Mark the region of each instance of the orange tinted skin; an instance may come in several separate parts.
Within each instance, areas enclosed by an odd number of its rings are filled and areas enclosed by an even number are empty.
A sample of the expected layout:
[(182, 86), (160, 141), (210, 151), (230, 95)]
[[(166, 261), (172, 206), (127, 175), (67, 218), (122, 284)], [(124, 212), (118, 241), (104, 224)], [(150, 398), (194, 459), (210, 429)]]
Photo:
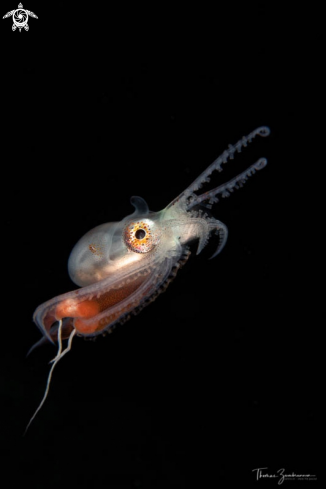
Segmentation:
[[(81, 334), (87, 335), (103, 329), (118, 318), (124, 312), (128, 312), (130, 305), (116, 313), (111, 313), (99, 320), (95, 318), (99, 313), (111, 307), (120, 302), (134, 292), (142, 283), (146, 279), (147, 275), (143, 275), (136, 278), (125, 286), (118, 289), (114, 289), (107, 292), (96, 298), (79, 302), (78, 300), (68, 299), (58, 304), (55, 310), (55, 319), (60, 320), (64, 318), (73, 318), (73, 327)], [(88, 321), (93, 317), (95, 321)]]
[(100, 311), (100, 305), (97, 301), (93, 300), (88, 300), (81, 302), (74, 301), (70, 299), (62, 302), (56, 306), (55, 315), (57, 321), (67, 317), (76, 318), (73, 323), (73, 326), (81, 333), (89, 333), (93, 332), (97, 328), (89, 328), (89, 331), (83, 331), (76, 327), (76, 322), (78, 322), (78, 318), (88, 319), (93, 317), (97, 315)]
[(99, 313), (100, 309), (98, 301), (92, 300), (88, 300), (81, 302), (75, 302), (70, 299), (60, 303), (56, 308), (55, 315), (56, 319), (58, 320), (62, 319), (66, 317), (77, 317), (90, 318), (94, 316)]

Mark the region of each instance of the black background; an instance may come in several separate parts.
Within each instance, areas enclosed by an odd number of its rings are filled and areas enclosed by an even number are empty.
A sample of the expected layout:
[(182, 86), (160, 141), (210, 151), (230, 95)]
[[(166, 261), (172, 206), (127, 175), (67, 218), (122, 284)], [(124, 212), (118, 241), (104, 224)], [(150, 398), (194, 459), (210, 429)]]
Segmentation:
[[(312, 313), (315, 299), (309, 276), (310, 261), (305, 250), (310, 237), (308, 199), (313, 163), (303, 155), (304, 138), (309, 142), (311, 125), (306, 114), (314, 90), (304, 84), (301, 75), (309, 69), (305, 35), (294, 16), (278, 10), (271, 3), (253, 7), (206, 10), (187, 6), (181, 12), (166, 4), (146, 8), (124, 5), (119, 10), (104, 4), (48, 6), (24, 2), (39, 18), (29, 20), (30, 32), (11, 32), (12, 19), (1, 20), (2, 64), (2, 193), (2, 311), (1, 388), (3, 413), (1, 417), (1, 464), (10, 471), (12, 481), (40, 487), (149, 488), (189, 487), (192, 483), (199, 487), (231, 487), (235, 483), (250, 483), (253, 487), (275, 485), (275, 480), (255, 480), (253, 469), (266, 466), (271, 474), (284, 467), (287, 473), (319, 473), (316, 463), (318, 368), (318, 325)], [(25, 359), (26, 351), (41, 337), (31, 317), (38, 304), (75, 288), (68, 276), (66, 264), (72, 247), (85, 232), (103, 222), (119, 220), (132, 212), (129, 196), (142, 195), (154, 212), (162, 209), (193, 181), (225, 148), (260, 125), (270, 126), (270, 138), (259, 138), (209, 184), (215, 186), (243, 170), (263, 155), (268, 158), (268, 166), (249, 180), (245, 187), (214, 207), (212, 213), (229, 227), (229, 240), (223, 252), (213, 261), (208, 260), (217, 245), (213, 238), (199, 257), (194, 254), (163, 295), (111, 335), (93, 342), (75, 338), (71, 352), (56, 367), (48, 399), (25, 437), (21, 435), (43, 395), (53, 347), (44, 346)], [(1, 2), (2, 14), (17, 7), (11, 2)]]

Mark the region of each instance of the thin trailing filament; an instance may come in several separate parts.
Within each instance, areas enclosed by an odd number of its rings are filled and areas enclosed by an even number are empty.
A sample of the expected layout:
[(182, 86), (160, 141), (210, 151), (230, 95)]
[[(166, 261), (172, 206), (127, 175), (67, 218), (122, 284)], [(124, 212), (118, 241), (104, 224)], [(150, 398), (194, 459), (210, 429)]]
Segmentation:
[[(80, 288), (60, 295), (38, 306), (33, 317), (44, 337), (35, 346), (47, 341), (53, 342), (57, 336), (58, 346), (57, 354), (52, 360), (43, 397), (37, 409), (26, 427), (25, 434), (47, 398), (55, 366), (70, 349), (75, 334), (91, 338), (110, 332), (119, 323), (123, 323), (155, 299), (169, 284), (179, 268), (190, 255), (189, 246), (194, 242), (198, 243), (197, 254), (201, 252), (213, 234), (218, 236), (218, 246), (211, 258), (215, 257), (224, 248), (228, 235), (227, 227), (205, 210), (243, 185), (252, 174), (266, 166), (267, 162), (266, 158), (261, 158), (244, 171), (227, 182), (213, 189), (199, 191), (203, 184), (210, 181), (210, 175), (216, 170), (221, 172), (223, 166), (245, 147), (257, 136), (266, 137), (270, 132), (269, 127), (260, 127), (238, 141), (235, 145), (231, 145), (185, 190), (165, 208), (158, 212), (151, 212), (146, 202), (140, 197), (135, 196), (131, 198), (131, 203), (135, 208), (134, 212), (118, 222), (108, 222), (88, 231), (76, 244), (69, 257), (68, 268), (70, 277)], [(62, 349), (62, 342), (68, 340), (66, 348)]]
[(70, 351), (72, 343), (73, 338), (76, 333), (76, 331), (74, 328), (69, 336), (67, 348), (62, 351), (62, 320), (60, 320), (58, 330), (58, 351), (56, 357), (49, 363), (53, 363), (48, 376), (45, 392), (43, 397), (38, 407), (27, 425), (23, 437), (27, 432), (29, 427), (42, 407), (48, 395), (53, 372), (55, 367), (59, 361), (64, 355)]

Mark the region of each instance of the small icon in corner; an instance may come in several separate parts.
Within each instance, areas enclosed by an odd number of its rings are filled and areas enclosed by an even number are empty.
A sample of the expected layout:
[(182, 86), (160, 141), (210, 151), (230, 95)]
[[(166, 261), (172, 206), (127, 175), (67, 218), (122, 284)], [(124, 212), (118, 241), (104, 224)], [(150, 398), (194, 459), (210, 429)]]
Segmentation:
[(18, 28), (20, 32), (23, 27), (27, 32), (29, 30), (28, 21), (29, 16), (38, 19), (38, 17), (32, 12), (28, 10), (24, 9), (22, 3), (19, 3), (18, 8), (9, 12), (6, 13), (3, 17), (3, 19), (7, 18), (11, 16), (12, 16), (13, 20), (12, 30), (14, 31)]

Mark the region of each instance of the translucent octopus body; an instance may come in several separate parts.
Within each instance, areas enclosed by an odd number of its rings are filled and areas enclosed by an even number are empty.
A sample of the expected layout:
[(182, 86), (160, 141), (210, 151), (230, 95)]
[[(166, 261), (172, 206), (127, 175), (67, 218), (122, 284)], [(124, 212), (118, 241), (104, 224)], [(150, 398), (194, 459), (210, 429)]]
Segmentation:
[[(225, 225), (217, 219), (208, 216), (201, 208), (205, 207), (209, 208), (221, 198), (227, 196), (246, 181), (248, 177), (265, 166), (268, 160), (262, 158), (228, 182), (200, 195), (196, 193), (209, 178), (213, 170), (222, 171), (222, 166), (258, 135), (264, 137), (270, 134), (269, 127), (260, 127), (223, 152), (192, 184), (160, 212), (150, 212), (146, 203), (141, 197), (132, 197), (131, 202), (135, 209), (134, 213), (126, 217), (120, 222), (107, 223), (94, 228), (83, 236), (75, 246), (69, 258), (68, 267), (70, 277), (81, 288), (54, 298), (38, 307), (34, 314), (34, 320), (44, 337), (39, 343), (48, 340), (52, 342), (58, 340), (59, 350), (51, 369), (46, 392), (41, 404), (31, 420), (32, 421), (45, 400), (53, 369), (58, 360), (70, 349), (73, 336), (77, 333), (82, 336), (91, 337), (110, 331), (114, 325), (125, 321), (132, 313), (136, 313), (153, 300), (169, 283), (178, 269), (190, 255), (189, 246), (194, 240), (198, 241), (197, 255), (205, 247), (211, 235), (218, 235), (218, 246), (212, 258), (220, 252), (226, 243), (228, 233)], [(65, 337), (69, 339), (67, 348), (62, 352), (62, 341)]]

